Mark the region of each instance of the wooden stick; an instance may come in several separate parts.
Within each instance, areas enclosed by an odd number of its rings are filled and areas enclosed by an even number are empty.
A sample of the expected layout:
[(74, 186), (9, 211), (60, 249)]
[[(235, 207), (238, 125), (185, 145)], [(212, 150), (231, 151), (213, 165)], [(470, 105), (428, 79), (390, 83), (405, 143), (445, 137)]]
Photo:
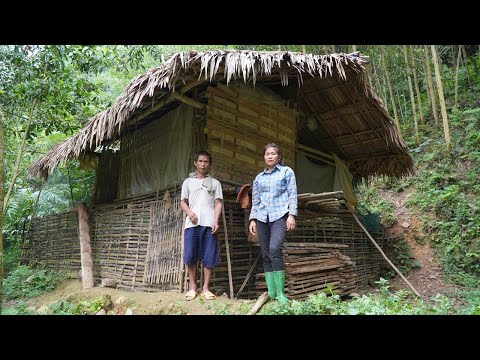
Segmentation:
[(224, 233), (226, 248), (227, 264), (228, 268), (228, 272), (230, 291), (230, 298), (233, 299), (234, 297), (233, 283), (232, 276), (231, 264), (230, 257), (230, 253), (228, 239), (228, 235), (226, 221), (225, 213), (223, 203), (222, 205), (222, 216), (224, 227)]
[(182, 293), (184, 289), (184, 276), (186, 279), (185, 270), (186, 272), (184, 263), (183, 265), (184, 247), (184, 233), (185, 219), (185, 214), (182, 214), (182, 219), (183, 217), (182, 223), (181, 242), (181, 252), (180, 275), (179, 288), (179, 292)]
[(237, 294), (235, 297), (236, 300), (245, 286), (249, 279), (252, 273), (260, 258), (261, 254), (262, 253), (259, 253), (253, 264), (250, 269), (246, 277)]
[(269, 301), (270, 297), (269, 298), (268, 292), (264, 292), (258, 299), (254, 306), (252, 308), (247, 314), (248, 315), (255, 315), (265, 303)]
[(360, 221), (354, 213), (352, 208), (351, 208), (349, 204), (347, 204), (353, 216), (359, 225), (372, 242), (376, 248), (377, 248), (384, 258), (388, 263), (412, 290), (418, 297), (422, 298), (418, 291), (414, 288), (411, 284), (404, 276), (395, 266), (388, 258), (380, 247), (375, 241)]

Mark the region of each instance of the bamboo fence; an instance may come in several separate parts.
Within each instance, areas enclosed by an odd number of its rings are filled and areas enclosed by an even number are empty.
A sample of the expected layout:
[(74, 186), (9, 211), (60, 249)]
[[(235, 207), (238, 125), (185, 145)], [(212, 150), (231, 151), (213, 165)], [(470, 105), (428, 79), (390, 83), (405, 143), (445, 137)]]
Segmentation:
[[(97, 205), (89, 210), (92, 252), (95, 283), (100, 283), (103, 278), (112, 278), (119, 282), (117, 288), (138, 291), (182, 290), (188, 281), (182, 261), (182, 242), (183, 214), (179, 207), (180, 187), (174, 186), (162, 192), (135, 197), (109, 204)], [(299, 214), (295, 231), (288, 233), (285, 245), (287, 295), (297, 299), (305, 298), (310, 293), (323, 290), (330, 285), (337, 293), (345, 294), (357, 287), (362, 287), (377, 279), (384, 261), (345, 207), (338, 204), (341, 194), (334, 193), (322, 197), (332, 201), (316, 202), (322, 198), (321, 194), (299, 194)], [(238, 293), (244, 283), (238, 298), (255, 298), (264, 288), (262, 261), (256, 261), (259, 251), (258, 242), (248, 241), (248, 211), (235, 202), (236, 188), (224, 189), (224, 202), (234, 294)], [(34, 261), (54, 270), (76, 271), (80, 270), (80, 249), (77, 229), (78, 223), (76, 211), (62, 214), (33, 219), (28, 241)], [(227, 251), (223, 224), (221, 219), (218, 237), (221, 254), (221, 264), (212, 272), (211, 289), (217, 294), (229, 293), (229, 277), (227, 265)], [(382, 245), (384, 233), (372, 233), (373, 237)], [(204, 278), (199, 264), (198, 287)], [(301, 262), (311, 262), (306, 268)]]

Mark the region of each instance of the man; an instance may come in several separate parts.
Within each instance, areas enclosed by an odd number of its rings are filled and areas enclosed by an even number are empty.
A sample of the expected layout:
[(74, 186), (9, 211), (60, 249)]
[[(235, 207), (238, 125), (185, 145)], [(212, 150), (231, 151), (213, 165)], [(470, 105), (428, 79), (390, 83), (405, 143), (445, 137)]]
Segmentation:
[(181, 207), (187, 216), (185, 223), (184, 238), (184, 263), (188, 266), (189, 290), (184, 297), (189, 301), (194, 299), (197, 295), (196, 277), (197, 261), (202, 261), (204, 268), (204, 282), (201, 296), (208, 300), (213, 300), (217, 297), (209, 289), (209, 284), (213, 268), (220, 264), (220, 253), (217, 236), (217, 232), (219, 228), (219, 220), (222, 209), (222, 202), (223, 196), (220, 182), (209, 175), (212, 156), (206, 151), (199, 151), (194, 156), (194, 165), (196, 169), (182, 184), (181, 199)]

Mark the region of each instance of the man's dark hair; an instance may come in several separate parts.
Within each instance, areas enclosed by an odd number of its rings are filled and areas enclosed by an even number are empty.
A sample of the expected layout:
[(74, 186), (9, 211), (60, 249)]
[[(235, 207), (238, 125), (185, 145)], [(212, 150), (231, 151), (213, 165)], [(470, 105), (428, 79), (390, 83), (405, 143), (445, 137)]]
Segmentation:
[(195, 162), (198, 161), (199, 156), (208, 156), (209, 160), (209, 163), (212, 164), (212, 157), (210, 153), (204, 150), (203, 150), (196, 152), (194, 155), (194, 160)]

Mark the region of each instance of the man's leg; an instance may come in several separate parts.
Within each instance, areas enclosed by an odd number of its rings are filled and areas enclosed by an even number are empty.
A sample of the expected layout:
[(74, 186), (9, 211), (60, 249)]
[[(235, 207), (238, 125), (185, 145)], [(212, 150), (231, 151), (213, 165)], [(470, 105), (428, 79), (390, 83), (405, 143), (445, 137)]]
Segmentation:
[(189, 289), (192, 290), (197, 291), (196, 276), (197, 265), (196, 263), (194, 264), (187, 265), (188, 270), (189, 284)]
[(204, 267), (204, 278), (203, 291), (205, 291), (209, 290), (209, 285), (210, 281), (213, 271), (213, 269), (211, 268), (207, 268), (205, 265)]
[(211, 233), (211, 227), (204, 227), (202, 231), (200, 239), (201, 247), (200, 251), (202, 262), (204, 266), (204, 281), (203, 285), (202, 296), (207, 300), (214, 300), (216, 297), (209, 289), (210, 280), (213, 272), (213, 268), (220, 264), (220, 251), (218, 243), (218, 239), (216, 235)]

